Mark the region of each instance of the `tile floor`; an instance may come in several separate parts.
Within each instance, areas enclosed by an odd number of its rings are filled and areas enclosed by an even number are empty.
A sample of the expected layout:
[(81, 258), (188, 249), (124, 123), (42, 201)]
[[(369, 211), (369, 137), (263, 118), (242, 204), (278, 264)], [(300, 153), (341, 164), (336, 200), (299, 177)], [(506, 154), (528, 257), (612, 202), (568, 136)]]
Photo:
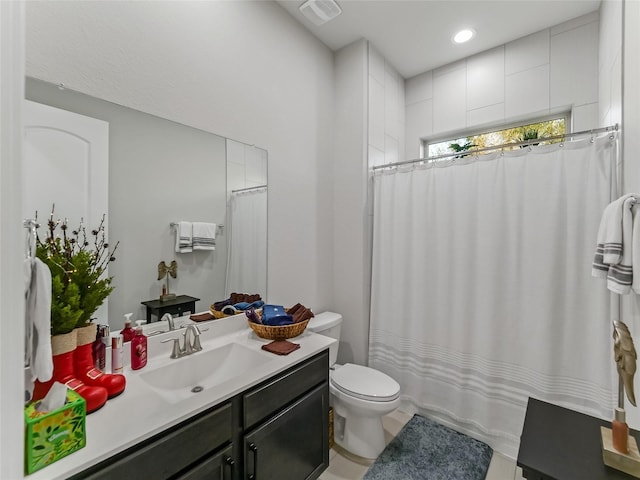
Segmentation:
[[(360, 480), (374, 460), (364, 459), (353, 455), (335, 445), (330, 451), (330, 464), (328, 469), (320, 476), (318, 480)], [(516, 466), (515, 461), (496, 452), (495, 451), (485, 480), (522, 480), (521, 469)], [(399, 431), (412, 416), (397, 410), (382, 418), (387, 444)]]

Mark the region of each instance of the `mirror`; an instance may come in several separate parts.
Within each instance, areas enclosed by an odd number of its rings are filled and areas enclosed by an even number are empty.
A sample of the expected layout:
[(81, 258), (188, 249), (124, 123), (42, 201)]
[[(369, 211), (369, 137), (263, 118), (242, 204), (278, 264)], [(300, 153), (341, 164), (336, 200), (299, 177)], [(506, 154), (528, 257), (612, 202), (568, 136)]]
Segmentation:
[[(174, 259), (178, 262), (177, 279), (170, 279), (170, 293), (198, 298), (195, 311), (206, 311), (213, 302), (227, 298), (230, 291), (259, 293), (266, 299), (266, 270), (267, 152), (262, 149), (70, 90), (37, 79), (26, 78), (25, 96), (29, 100), (104, 121), (109, 123), (108, 158), (108, 233), (110, 242), (120, 241), (115, 260), (109, 267), (115, 289), (109, 297), (109, 320), (112, 330), (122, 328), (124, 313), (134, 312), (133, 319), (146, 319), (146, 309), (140, 302), (158, 299), (166, 280), (158, 280), (158, 264), (163, 260), (167, 265)], [(215, 223), (217, 227), (214, 251), (176, 252), (176, 229), (170, 225), (181, 221)], [(70, 187), (68, 182), (58, 192), (62, 197)], [(48, 214), (39, 212), (40, 224)], [(56, 216), (64, 216), (65, 212), (56, 209)]]

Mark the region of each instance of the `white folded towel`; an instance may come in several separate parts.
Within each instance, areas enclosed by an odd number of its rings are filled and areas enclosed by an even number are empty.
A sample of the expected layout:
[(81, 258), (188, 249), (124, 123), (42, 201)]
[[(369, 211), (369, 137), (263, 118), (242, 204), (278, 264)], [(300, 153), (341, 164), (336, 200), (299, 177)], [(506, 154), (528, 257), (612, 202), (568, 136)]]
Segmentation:
[(640, 294), (640, 208), (632, 208), (633, 221), (632, 238), (632, 270), (637, 274), (633, 276), (632, 285), (632, 291), (637, 294)]
[(216, 229), (217, 225), (215, 223), (195, 222), (193, 224), (193, 250), (215, 250), (215, 243)]
[(191, 253), (193, 249), (193, 223), (184, 221), (179, 221), (175, 227), (176, 240), (175, 245), (175, 253)]
[(603, 214), (598, 231), (596, 251), (592, 267), (592, 275), (596, 277), (607, 277), (607, 288), (614, 293), (625, 294), (630, 292), (633, 279), (632, 259), (633, 253), (633, 221), (632, 208), (635, 203), (635, 196), (630, 194), (621, 197), (607, 206)]

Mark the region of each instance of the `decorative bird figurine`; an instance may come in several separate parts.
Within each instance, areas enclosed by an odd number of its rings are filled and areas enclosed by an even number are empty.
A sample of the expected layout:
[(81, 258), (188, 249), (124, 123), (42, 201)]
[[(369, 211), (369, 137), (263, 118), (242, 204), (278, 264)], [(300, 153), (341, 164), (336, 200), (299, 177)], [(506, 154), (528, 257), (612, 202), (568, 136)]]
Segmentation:
[(161, 261), (158, 265), (158, 280), (163, 279), (168, 273), (173, 279), (177, 278), (177, 263), (174, 259), (168, 267), (165, 262)]
[[(619, 376), (623, 384), (628, 399), (633, 406), (636, 406), (634, 390), (633, 378), (636, 371), (636, 363), (637, 355), (629, 329), (623, 322), (613, 321), (614, 330), (613, 334), (614, 344), (614, 356)], [(622, 396), (618, 401), (622, 403)]]

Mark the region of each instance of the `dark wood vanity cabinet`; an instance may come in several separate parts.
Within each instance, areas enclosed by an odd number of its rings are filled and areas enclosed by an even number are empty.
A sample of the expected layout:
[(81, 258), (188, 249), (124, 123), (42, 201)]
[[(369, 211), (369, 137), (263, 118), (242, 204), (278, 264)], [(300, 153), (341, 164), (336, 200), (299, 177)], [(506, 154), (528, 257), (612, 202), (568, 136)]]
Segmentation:
[(244, 449), (246, 478), (250, 480), (271, 479), (316, 479), (328, 465), (328, 435), (323, 412), (328, 412), (328, 401), (323, 386), (319, 386), (269, 420), (247, 433), (244, 438)]
[(245, 479), (250, 480), (279, 479), (316, 479), (328, 465), (328, 420), (329, 402), (328, 379), (328, 354), (325, 352), (246, 392), (243, 399), (243, 414), (244, 436), (243, 442)]
[(144, 478), (180, 480), (315, 480), (328, 466), (328, 418), (329, 400), (328, 377), (328, 351), (325, 350), (252, 388), (98, 464), (70, 478), (74, 479), (108, 480), (119, 478)]

